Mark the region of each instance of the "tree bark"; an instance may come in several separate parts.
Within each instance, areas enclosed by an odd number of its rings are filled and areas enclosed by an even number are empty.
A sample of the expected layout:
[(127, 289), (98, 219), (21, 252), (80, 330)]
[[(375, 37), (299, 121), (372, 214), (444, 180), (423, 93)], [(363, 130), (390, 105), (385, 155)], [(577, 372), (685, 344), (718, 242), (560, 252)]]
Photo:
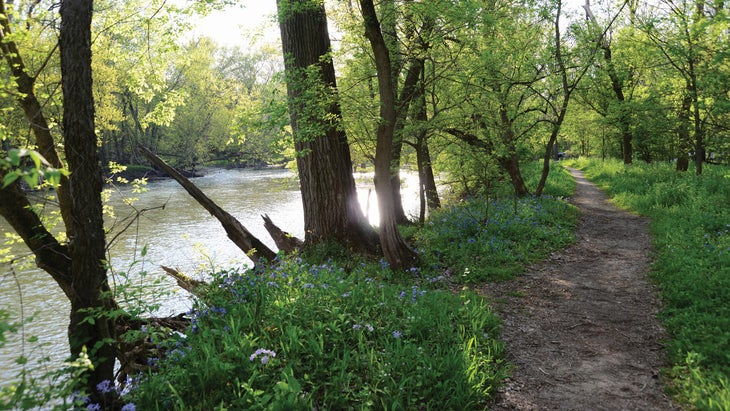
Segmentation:
[(229, 238), (257, 265), (261, 264), (265, 261), (271, 262), (275, 259), (276, 253), (269, 248), (262, 242), (245, 228), (238, 220), (219, 206), (208, 197), (196, 186), (192, 182), (162, 160), (153, 153), (147, 148), (142, 146), (138, 146), (138, 150), (151, 162), (177, 181), (193, 198), (221, 223)]
[[(370, 253), (375, 252), (378, 244), (378, 235), (368, 223), (358, 202), (348, 141), (341, 124), (341, 111), (336, 92), (336, 82), (324, 4), (302, 0), (277, 0), (277, 4), (285, 64), (291, 121), (293, 130), (304, 213), (305, 241), (307, 245), (330, 241), (335, 241), (347, 246)], [(322, 102), (322, 96), (311, 97), (314, 90), (320, 90), (328, 101)]]
[(97, 150), (97, 138), (95, 132), (91, 64), (91, 23), (93, 7), (93, 0), (64, 0), (61, 4), (60, 49), (63, 98), (63, 128), (65, 152), (71, 174), (68, 186), (72, 194), (71, 223), (72, 235), (69, 239), (73, 296), (71, 300), (71, 320), (69, 326), (69, 341), (72, 354), (78, 356), (85, 348), (94, 366), (89, 372), (86, 387), (93, 398), (100, 394), (95, 388), (99, 382), (113, 379), (115, 354), (115, 320), (106, 312), (114, 306), (107, 280), (105, 257), (106, 244), (103, 220), (101, 195), (103, 180)]
[(360, 2), (365, 28), (365, 34), (369, 41), (373, 50), (376, 64), (380, 99), (380, 124), (378, 124), (375, 164), (375, 186), (378, 197), (380, 220), (380, 237), (382, 249), (386, 259), (392, 268), (398, 270), (412, 267), (418, 264), (417, 254), (406, 244), (398, 230), (394, 204), (395, 200), (390, 179), (391, 159), (396, 118), (395, 92), (391, 69), (390, 57), (383, 37), (372, 0), (361, 0)]

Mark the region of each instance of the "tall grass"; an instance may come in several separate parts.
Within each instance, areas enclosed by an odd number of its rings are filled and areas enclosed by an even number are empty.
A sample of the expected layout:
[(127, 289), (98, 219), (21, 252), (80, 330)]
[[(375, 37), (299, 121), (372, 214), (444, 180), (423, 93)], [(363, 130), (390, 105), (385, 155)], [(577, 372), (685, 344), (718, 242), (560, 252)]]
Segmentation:
[(634, 165), (627, 167), (616, 161), (605, 162), (581, 160), (576, 164), (584, 169), (588, 178), (607, 189), (616, 204), (651, 217), (655, 257), (652, 274), (658, 285), (663, 299), (662, 319), (671, 337), (668, 348), (673, 367), (670, 372), (677, 398), (702, 410), (730, 410), (730, 272), (730, 169), (723, 167), (706, 166), (703, 175), (676, 172), (670, 164)]

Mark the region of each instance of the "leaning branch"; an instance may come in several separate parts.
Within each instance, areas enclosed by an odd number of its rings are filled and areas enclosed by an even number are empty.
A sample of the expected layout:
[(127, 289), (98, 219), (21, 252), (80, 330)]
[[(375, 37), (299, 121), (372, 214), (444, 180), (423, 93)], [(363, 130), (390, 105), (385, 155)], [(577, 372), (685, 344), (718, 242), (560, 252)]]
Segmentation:
[(208, 197), (196, 186), (192, 182), (162, 160), (144, 146), (138, 145), (138, 149), (141, 154), (175, 180), (202, 206), (221, 223), (229, 238), (257, 265), (263, 261), (261, 260), (273, 261), (277, 254), (269, 248), (262, 242), (245, 228), (237, 219), (220, 207)]

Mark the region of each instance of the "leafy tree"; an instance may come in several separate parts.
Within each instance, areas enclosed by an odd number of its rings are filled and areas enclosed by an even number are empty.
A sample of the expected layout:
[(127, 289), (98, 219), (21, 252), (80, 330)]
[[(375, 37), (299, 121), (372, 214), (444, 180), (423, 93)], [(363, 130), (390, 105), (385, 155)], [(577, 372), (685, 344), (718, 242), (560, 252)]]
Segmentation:
[(304, 209), (305, 243), (312, 244), (333, 240), (357, 248), (374, 251), (377, 241), (377, 235), (367, 223), (358, 202), (352, 170), (352, 165), (347, 138), (341, 127), (341, 113), (336, 91), (336, 82), (324, 4), (303, 0), (278, 0), (277, 4), (285, 64), (290, 115), (297, 155), (297, 165)]
[(361, 0), (360, 5), (365, 27), (365, 35), (371, 44), (377, 70), (378, 84), (380, 100), (380, 120), (377, 130), (377, 139), (375, 159), (375, 186), (378, 197), (380, 220), (380, 236), (381, 246), (385, 257), (393, 269), (402, 269), (416, 266), (418, 261), (417, 254), (405, 243), (398, 230), (395, 202), (400, 200), (395, 198), (391, 181), (391, 171), (393, 154), (394, 138), (397, 116), (392, 62), (373, 3), (368, 0)]

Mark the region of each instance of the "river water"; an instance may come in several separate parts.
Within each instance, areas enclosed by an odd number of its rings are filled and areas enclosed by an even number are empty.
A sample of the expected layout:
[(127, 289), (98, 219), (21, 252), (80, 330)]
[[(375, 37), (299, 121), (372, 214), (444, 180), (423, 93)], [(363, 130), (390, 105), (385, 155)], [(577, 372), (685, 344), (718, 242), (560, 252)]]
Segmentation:
[[(116, 219), (106, 219), (110, 230), (107, 240), (117, 236), (110, 248), (114, 285), (124, 284), (144, 290), (146, 303), (159, 303), (160, 307), (155, 313), (161, 315), (183, 312), (190, 308), (192, 302), (188, 294), (177, 287), (172, 280), (163, 275), (159, 265), (173, 267), (196, 278), (204, 279), (206, 274), (218, 268), (249, 266), (250, 262), (227, 237), (219, 222), (200, 206), (173, 179), (149, 182), (147, 192), (136, 194), (127, 186), (114, 191), (109, 202), (114, 208)], [(37, 358), (49, 357), (48, 366), (55, 369), (68, 355), (66, 331), (69, 309), (66, 298), (47, 273), (34, 267), (0, 264), (0, 308), (11, 312), (13, 320), (32, 319), (17, 333), (5, 335), (8, 340), (0, 350), (0, 384), (4, 385), (15, 379), (21, 367), (15, 360), (22, 355), (27, 357), (32, 367)], [(304, 237), (301, 197), (295, 174), (287, 170), (277, 169), (255, 170), (223, 170), (215, 169), (192, 181), (210, 198), (240, 221), (253, 234), (275, 250), (275, 246), (263, 226), (261, 214), (268, 214), (280, 228), (300, 238)], [(360, 203), (373, 225), (378, 222), (377, 202), (372, 184), (372, 174), (357, 173), (356, 178)], [(404, 172), (403, 201), (406, 213), (418, 213), (417, 176)], [(11, 251), (15, 256), (28, 255), (28, 249), (22, 244), (14, 244)], [(0, 238), (11, 231), (4, 219), (0, 218)], [(138, 197), (131, 207), (125, 204), (125, 198)], [(30, 343), (31, 337), (37, 337), (38, 342)], [(144, 209), (137, 219), (131, 219)], [(122, 232), (121, 227), (132, 224)]]

